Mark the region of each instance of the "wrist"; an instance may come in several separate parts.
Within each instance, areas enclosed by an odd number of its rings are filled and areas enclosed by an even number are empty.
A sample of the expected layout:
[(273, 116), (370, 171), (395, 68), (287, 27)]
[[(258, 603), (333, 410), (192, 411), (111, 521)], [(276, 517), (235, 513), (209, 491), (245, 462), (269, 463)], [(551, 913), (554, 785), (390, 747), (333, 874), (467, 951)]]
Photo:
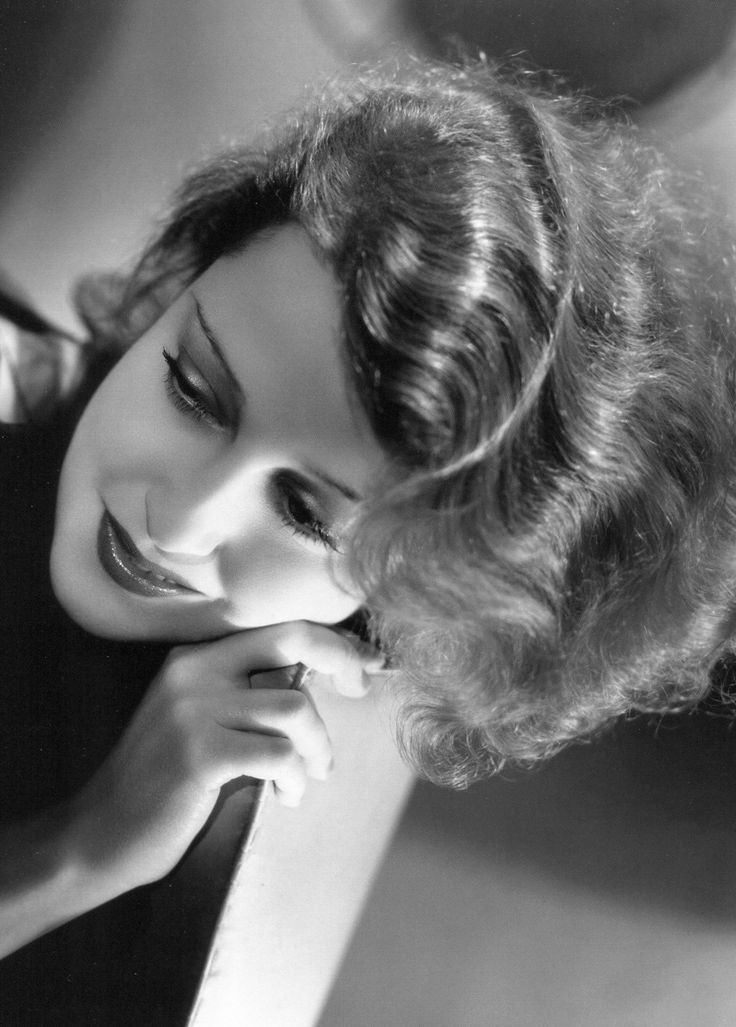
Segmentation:
[(60, 812), (58, 844), (63, 867), (59, 871), (68, 880), (73, 881), (87, 909), (116, 898), (121, 894), (147, 882), (136, 877), (134, 870), (124, 858), (125, 846), (116, 845), (118, 825), (106, 823), (98, 805), (86, 802), (85, 790), (71, 799)]
[(24, 822), (4, 825), (0, 830), (0, 956), (5, 955), (41, 935), (103, 903), (114, 894), (101, 876), (88, 874), (77, 848), (67, 806), (63, 805), (46, 811)]

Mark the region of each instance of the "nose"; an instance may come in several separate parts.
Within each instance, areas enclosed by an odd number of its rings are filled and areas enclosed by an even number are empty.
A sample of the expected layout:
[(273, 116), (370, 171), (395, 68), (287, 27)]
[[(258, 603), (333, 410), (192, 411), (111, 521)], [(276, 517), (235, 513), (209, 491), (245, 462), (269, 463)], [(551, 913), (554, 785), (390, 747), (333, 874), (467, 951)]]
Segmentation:
[(236, 485), (234, 480), (205, 473), (194, 480), (184, 483), (156, 483), (147, 490), (145, 501), (146, 527), (150, 541), (160, 552), (181, 562), (203, 560), (213, 555), (230, 537), (236, 525), (241, 534), (247, 518), (246, 501), (242, 480)]

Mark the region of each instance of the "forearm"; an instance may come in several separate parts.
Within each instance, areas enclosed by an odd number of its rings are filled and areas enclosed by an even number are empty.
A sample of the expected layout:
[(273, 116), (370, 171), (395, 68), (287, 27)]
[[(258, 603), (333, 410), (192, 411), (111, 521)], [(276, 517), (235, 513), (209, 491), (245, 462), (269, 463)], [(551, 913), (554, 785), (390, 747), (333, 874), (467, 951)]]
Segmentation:
[(41, 935), (114, 897), (115, 892), (101, 875), (90, 873), (76, 853), (65, 807), (59, 807), (22, 822), (0, 826), (0, 959)]

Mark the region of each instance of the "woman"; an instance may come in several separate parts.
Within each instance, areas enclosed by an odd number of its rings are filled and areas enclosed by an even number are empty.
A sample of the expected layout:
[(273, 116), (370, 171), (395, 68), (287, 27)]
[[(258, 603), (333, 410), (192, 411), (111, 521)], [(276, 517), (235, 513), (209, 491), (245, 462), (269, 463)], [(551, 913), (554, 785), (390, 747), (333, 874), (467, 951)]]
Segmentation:
[(206, 819), (222, 784), (238, 774), (271, 779), (284, 802), (297, 802), (309, 778), (328, 774), (331, 748), (313, 701), (283, 674), (272, 688), (242, 689), (248, 675), (303, 663), (355, 695), (384, 663), (376, 648), (330, 627), (360, 613), (395, 671), (401, 743), (414, 765), (436, 781), (460, 786), (512, 759), (536, 760), (631, 709), (670, 709), (701, 697), (732, 633), (733, 245), (630, 131), (529, 83), (514, 84), (481, 65), (462, 69), (426, 66), (367, 80), (316, 102), (259, 152), (235, 150), (212, 162), (186, 183), (167, 222), (128, 278), (88, 281), (79, 290), (79, 307), (102, 356), (128, 349), (86, 405), (64, 459), (51, 555), (53, 590), (71, 618), (94, 636), (174, 645), (119, 744), (88, 783), (60, 806), (7, 829), (3, 934), (9, 947), (172, 868)]

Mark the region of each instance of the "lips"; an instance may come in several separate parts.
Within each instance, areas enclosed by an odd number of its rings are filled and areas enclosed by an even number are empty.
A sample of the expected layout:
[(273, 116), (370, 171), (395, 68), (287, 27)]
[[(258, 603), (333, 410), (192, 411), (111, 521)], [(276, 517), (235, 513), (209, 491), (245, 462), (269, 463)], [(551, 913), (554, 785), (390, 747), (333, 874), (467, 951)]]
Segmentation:
[(140, 596), (164, 598), (168, 597), (200, 594), (143, 557), (126, 531), (107, 510), (103, 512), (98, 533), (98, 556), (103, 568), (115, 583), (127, 591)]

